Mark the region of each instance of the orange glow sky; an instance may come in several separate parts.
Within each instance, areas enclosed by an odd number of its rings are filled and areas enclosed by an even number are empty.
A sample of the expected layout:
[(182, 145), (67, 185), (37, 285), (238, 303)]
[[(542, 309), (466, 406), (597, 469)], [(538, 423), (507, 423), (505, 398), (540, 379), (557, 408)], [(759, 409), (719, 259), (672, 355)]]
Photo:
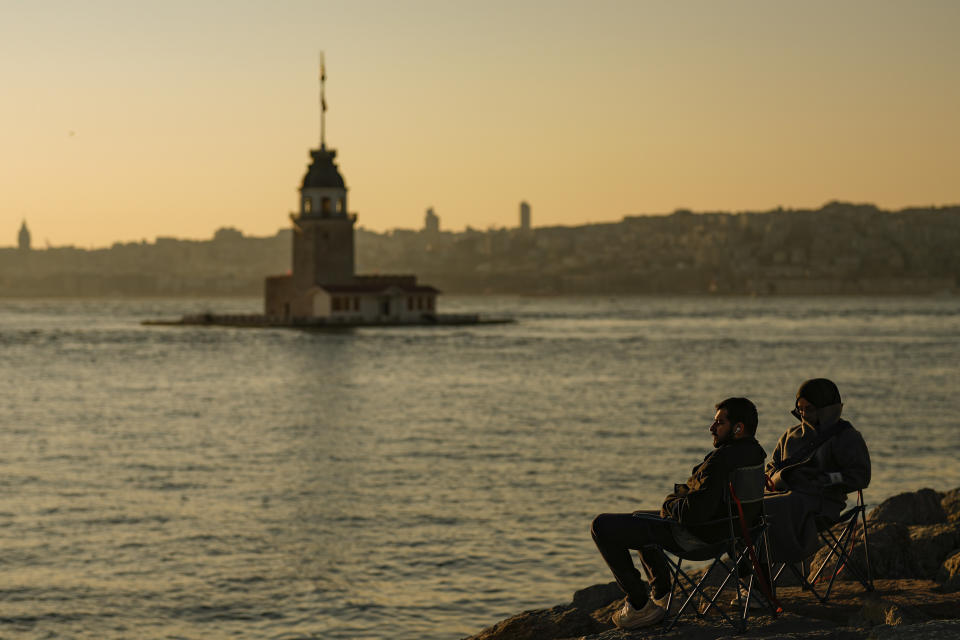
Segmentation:
[(327, 64), (327, 143), (335, 148), (360, 225), (377, 230), (421, 227), (425, 208), (433, 205), (444, 229), (517, 225), (519, 200), (531, 202), (534, 226), (616, 220), (630, 214), (694, 210), (760, 210), (776, 207), (816, 207), (833, 198), (890, 207), (960, 203), (960, 1), (755, 1), (373, 0), (218, 0), (0, 0), (0, 247), (14, 244), (21, 219), (26, 218), (36, 246), (72, 244), (87, 247), (166, 236), (209, 238), (218, 227), (233, 226), (250, 235), (271, 235), (287, 224), (309, 156), (318, 141), (317, 56), (325, 49)]

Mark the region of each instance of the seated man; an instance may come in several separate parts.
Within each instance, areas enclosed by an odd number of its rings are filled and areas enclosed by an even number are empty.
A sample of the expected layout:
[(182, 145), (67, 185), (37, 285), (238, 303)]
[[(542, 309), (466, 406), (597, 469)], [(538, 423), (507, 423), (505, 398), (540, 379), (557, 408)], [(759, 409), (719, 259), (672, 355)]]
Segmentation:
[[(728, 516), (723, 497), (727, 490), (728, 476), (733, 469), (763, 464), (766, 454), (755, 438), (758, 420), (756, 407), (747, 398), (729, 398), (716, 405), (716, 414), (710, 429), (715, 447), (693, 471), (686, 483), (674, 485), (674, 492), (667, 496), (660, 512), (636, 512), (632, 514), (603, 514), (596, 517), (592, 525), (593, 539), (626, 597), (624, 606), (613, 615), (614, 624), (622, 628), (633, 628), (655, 624), (664, 618), (666, 601), (671, 589), (669, 567), (660, 549), (689, 549), (725, 538), (729, 531), (727, 523), (709, 523)], [(632, 562), (631, 549), (638, 550), (651, 586), (651, 592), (648, 597), (647, 582)], [(760, 502), (755, 505), (759, 514)]]
[(816, 550), (817, 536), (815, 516), (822, 515), (835, 520), (844, 509), (847, 493), (868, 487), (871, 472), (870, 457), (863, 437), (850, 423), (840, 418), (843, 404), (837, 387), (831, 380), (820, 378), (805, 381), (798, 390), (793, 415), (802, 421), (784, 433), (777, 445), (771, 462), (767, 466), (768, 488), (778, 492), (764, 498), (764, 509), (771, 522), (769, 532), (772, 560), (780, 562), (800, 562)]

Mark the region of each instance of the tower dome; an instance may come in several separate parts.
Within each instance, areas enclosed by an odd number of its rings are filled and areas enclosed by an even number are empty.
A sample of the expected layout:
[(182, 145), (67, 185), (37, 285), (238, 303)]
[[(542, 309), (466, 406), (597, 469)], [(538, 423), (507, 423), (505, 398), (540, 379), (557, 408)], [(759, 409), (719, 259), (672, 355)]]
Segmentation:
[(317, 188), (326, 189), (332, 188), (339, 189), (345, 189), (345, 183), (334, 160), (336, 154), (335, 150), (322, 147), (318, 150), (311, 150), (310, 153), (313, 161), (309, 167), (302, 181), (301, 190)]
[(310, 154), (313, 160), (304, 176), (300, 189), (300, 217), (347, 218), (347, 189), (335, 161), (336, 151), (321, 145), (320, 149), (311, 150)]

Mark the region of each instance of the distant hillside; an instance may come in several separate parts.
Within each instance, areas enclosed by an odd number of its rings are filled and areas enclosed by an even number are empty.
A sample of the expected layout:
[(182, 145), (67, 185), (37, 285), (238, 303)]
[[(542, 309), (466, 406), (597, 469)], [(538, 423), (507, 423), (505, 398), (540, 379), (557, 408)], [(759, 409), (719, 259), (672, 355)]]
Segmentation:
[[(357, 273), (412, 273), (447, 293), (579, 294), (909, 294), (956, 293), (960, 279), (960, 206), (882, 211), (873, 206), (832, 202), (819, 209), (734, 213), (677, 211), (669, 215), (627, 216), (621, 222), (579, 226), (454, 232), (401, 230), (379, 233), (358, 229), (356, 233)], [(261, 295), (265, 276), (290, 270), (291, 233), (288, 229), (268, 238), (248, 238), (233, 229), (220, 229), (210, 242), (158, 238), (155, 243), (118, 244), (103, 250), (57, 248), (24, 252), (14, 249), (0, 249), (0, 296)]]
[(680, 210), (669, 215), (625, 217), (620, 223), (540, 228), (526, 232), (510, 229), (433, 234), (400, 230), (382, 234), (361, 231), (358, 235), (358, 265), (362, 271), (408, 271), (448, 292), (546, 294), (704, 293), (771, 294), (839, 294), (936, 293), (956, 290), (960, 273), (960, 207), (918, 208), (887, 212), (873, 206), (832, 202), (817, 210), (783, 210), (743, 213), (695, 213)]
[(87, 250), (63, 247), (25, 252), (15, 249), (0, 249), (0, 296), (34, 297), (79, 296), (226, 295), (262, 295), (264, 276), (284, 273), (290, 269), (291, 231), (284, 230), (271, 237), (245, 237), (238, 231), (229, 228), (218, 230), (212, 240), (202, 241), (159, 238), (153, 243), (118, 243), (107, 249)]

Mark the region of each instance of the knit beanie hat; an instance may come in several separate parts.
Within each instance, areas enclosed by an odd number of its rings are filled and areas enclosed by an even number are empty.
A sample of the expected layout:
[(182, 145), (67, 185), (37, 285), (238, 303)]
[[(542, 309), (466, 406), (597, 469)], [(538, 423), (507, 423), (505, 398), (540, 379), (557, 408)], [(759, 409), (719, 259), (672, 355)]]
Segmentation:
[(821, 408), (837, 404), (841, 402), (841, 397), (837, 386), (830, 380), (823, 378), (806, 380), (800, 387), (796, 395), (797, 400), (804, 398), (816, 407)]

